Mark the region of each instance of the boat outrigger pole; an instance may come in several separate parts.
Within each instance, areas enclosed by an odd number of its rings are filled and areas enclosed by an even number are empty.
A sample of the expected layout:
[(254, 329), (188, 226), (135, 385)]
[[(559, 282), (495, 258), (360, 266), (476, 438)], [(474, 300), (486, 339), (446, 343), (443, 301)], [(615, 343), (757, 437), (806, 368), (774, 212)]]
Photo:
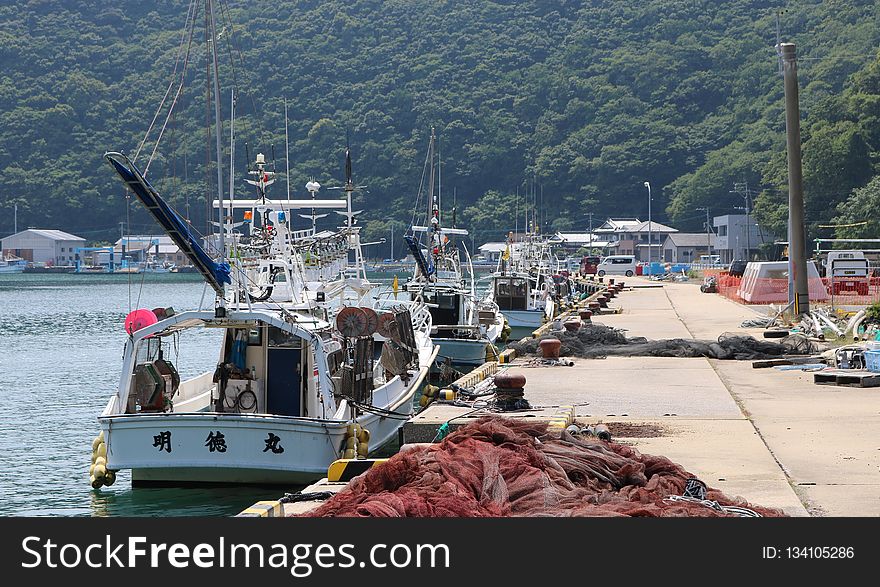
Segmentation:
[(215, 262), (199, 243), (199, 239), (191, 231), (188, 225), (163, 199), (125, 154), (109, 152), (103, 156), (114, 168), (128, 188), (132, 190), (148, 211), (198, 270), (220, 297), (224, 293), (224, 284), (231, 283), (229, 263), (223, 262)]

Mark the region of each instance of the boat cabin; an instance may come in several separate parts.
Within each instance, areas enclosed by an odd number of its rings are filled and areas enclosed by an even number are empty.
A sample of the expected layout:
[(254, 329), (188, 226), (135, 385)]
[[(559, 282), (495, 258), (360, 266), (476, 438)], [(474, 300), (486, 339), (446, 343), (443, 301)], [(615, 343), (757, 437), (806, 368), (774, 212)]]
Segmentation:
[(441, 290), (426, 288), (417, 293), (413, 292), (412, 299), (414, 300), (420, 295), (423, 300), (428, 306), (429, 313), (431, 314), (432, 322), (435, 326), (444, 325), (460, 325), (464, 312), (464, 301), (461, 294), (453, 290), (439, 289)]
[[(333, 340), (322, 340), (313, 333), (272, 318), (271, 321), (191, 320), (169, 326), (153, 335), (136, 336), (129, 344), (135, 345), (130, 357), (132, 378), (124, 380), (120, 398), (125, 406), (125, 413), (203, 412), (245, 414), (264, 414), (300, 417), (329, 417), (336, 408), (329, 380), (322, 385), (315, 373), (328, 370), (315, 364), (316, 357), (325, 357), (324, 349), (319, 353), (313, 352), (316, 343), (326, 347), (328, 362), (340, 361), (341, 345)], [(196, 376), (182, 382), (172, 356), (177, 345), (176, 336), (183, 331), (197, 326), (222, 329), (222, 342), (219, 360)]]
[(529, 281), (526, 277), (505, 276), (495, 277), (494, 284), (494, 298), (500, 310), (528, 310)]

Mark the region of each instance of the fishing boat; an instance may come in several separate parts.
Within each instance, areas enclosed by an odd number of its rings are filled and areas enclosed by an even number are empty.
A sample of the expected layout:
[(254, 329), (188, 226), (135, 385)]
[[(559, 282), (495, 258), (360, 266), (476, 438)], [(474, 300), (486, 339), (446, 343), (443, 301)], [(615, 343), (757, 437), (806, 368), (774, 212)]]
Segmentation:
[(0, 259), (0, 273), (18, 273), (23, 272), (27, 265), (27, 261), (16, 257), (8, 257), (2, 256)]
[[(346, 158), (348, 185), (347, 200), (271, 200), (266, 192), (275, 177), (260, 154), (248, 172), (257, 197), (247, 200), (223, 198), (219, 137), (216, 148), (218, 236), (205, 243), (145, 178), (132, 159), (119, 152), (107, 152), (104, 157), (214, 291), (214, 311), (135, 310), (126, 318), (126, 338), (119, 384), (98, 419), (102, 432), (96, 440), (90, 480), (94, 488), (113, 483), (118, 470), (130, 469), (133, 485), (175, 485), (195, 483), (300, 484), (322, 477), (333, 460), (362, 458), (394, 437), (413, 411), (413, 397), (438, 353), (430, 338), (431, 316), (424, 304), (376, 301), (370, 305), (350, 305), (351, 291), (367, 287), (357, 231), (352, 227), (350, 157)], [(217, 358), (195, 376), (183, 380), (178, 369), (178, 338), (207, 330), (219, 338)], [(290, 225), (290, 211), (311, 208), (346, 208), (350, 224), (341, 231), (294, 230)], [(213, 3), (205, 2), (210, 30), (215, 32)], [(221, 132), (218, 105), (215, 115), (216, 138)], [(214, 83), (214, 101), (219, 104), (219, 84)], [(236, 211), (243, 211), (244, 220), (234, 223)], [(210, 242), (217, 242), (217, 252), (210, 251)], [(216, 54), (213, 76), (217, 79)]]
[(505, 316), (511, 329), (533, 331), (546, 322), (553, 319), (557, 305), (555, 299), (556, 289), (553, 278), (556, 273), (549, 254), (549, 245), (535, 234), (529, 233), (524, 240), (516, 242), (510, 241), (505, 251), (499, 259), (496, 271), (490, 276), (491, 284), (486, 298), (497, 304)]
[[(329, 236), (290, 230), (285, 210), (314, 205), (315, 201), (235, 201), (235, 207), (258, 205), (265, 224), (254, 229), (248, 239), (236, 239), (231, 245), (234, 254), (222, 261), (213, 261), (188, 228), (124, 155), (110, 152), (105, 157), (203, 275), (217, 295), (214, 312), (190, 311), (151, 320), (132, 316), (132, 329), (125, 347), (121, 383), (99, 418), (106, 445), (106, 470), (131, 469), (133, 484), (206, 482), (215, 483), (305, 483), (326, 474), (327, 465), (339, 458), (360, 456), (392, 439), (413, 410), (413, 397), (437, 354), (430, 338), (431, 316), (423, 304), (391, 305), (386, 310), (340, 304), (345, 279), (322, 279), (318, 273), (328, 267), (308, 261), (302, 248), (319, 242), (325, 252), (333, 239)], [(222, 331), (217, 363), (196, 377), (181, 382), (169, 353), (178, 338), (189, 330), (206, 328)], [(334, 208), (346, 202), (326, 200), (317, 204)]]
[(479, 365), (495, 357), (494, 344), (505, 330), (505, 318), (496, 303), (490, 299), (479, 300), (476, 295), (474, 270), (466, 246), (462, 244), (469, 269), (469, 283), (464, 278), (459, 248), (454, 239), (468, 235), (468, 230), (443, 226), (439, 194), (434, 192), (435, 171), (434, 158), (435, 135), (433, 129), (428, 148), (429, 182), (427, 193), (427, 212), (424, 225), (413, 225), (403, 238), (416, 261), (413, 274), (404, 287), (412, 300), (426, 303), (432, 316), (432, 340), (440, 347), (439, 358), (460, 365)]

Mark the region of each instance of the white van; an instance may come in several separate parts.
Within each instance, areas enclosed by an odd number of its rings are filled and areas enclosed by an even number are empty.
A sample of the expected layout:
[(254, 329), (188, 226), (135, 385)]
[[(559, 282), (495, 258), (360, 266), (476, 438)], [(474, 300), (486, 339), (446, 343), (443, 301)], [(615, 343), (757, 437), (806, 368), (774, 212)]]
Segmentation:
[(716, 255), (701, 255), (699, 258), (699, 264), (706, 266), (716, 266), (721, 264), (721, 259), (720, 255)]
[(634, 256), (630, 255), (612, 255), (604, 258), (598, 266), (597, 271), (597, 276), (612, 275), (624, 275), (628, 277), (635, 275), (636, 269), (636, 261)]

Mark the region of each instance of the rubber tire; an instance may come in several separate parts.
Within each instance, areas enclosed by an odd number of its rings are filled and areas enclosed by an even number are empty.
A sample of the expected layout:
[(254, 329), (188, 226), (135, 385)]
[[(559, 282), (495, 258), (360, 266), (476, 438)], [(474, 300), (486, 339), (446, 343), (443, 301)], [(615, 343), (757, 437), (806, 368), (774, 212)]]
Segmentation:
[(604, 277), (606, 273), (604, 270), (601, 270), (596, 274), (600, 277)]
[(764, 338), (783, 338), (789, 335), (789, 332), (784, 330), (766, 330), (763, 334)]
[(633, 276), (633, 272), (631, 270), (627, 270), (625, 273), (626, 278), (627, 277), (631, 277)]

